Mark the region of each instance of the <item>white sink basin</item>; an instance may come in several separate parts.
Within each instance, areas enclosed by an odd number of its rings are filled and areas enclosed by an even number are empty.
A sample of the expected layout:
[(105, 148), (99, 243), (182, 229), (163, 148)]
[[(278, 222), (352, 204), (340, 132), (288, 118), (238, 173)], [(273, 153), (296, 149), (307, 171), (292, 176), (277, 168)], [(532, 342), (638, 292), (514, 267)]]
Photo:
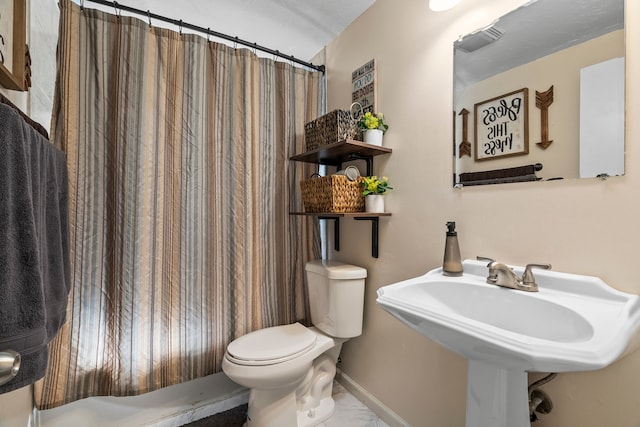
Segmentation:
[[(441, 269), (435, 269), (422, 276), (379, 288), (377, 301), (385, 310), (426, 337), (469, 359), (469, 378), (467, 426), (511, 427), (528, 425), (528, 407), (524, 408), (527, 420), (519, 420), (524, 416), (522, 408), (509, 415), (513, 408), (504, 409), (509, 406), (521, 407), (520, 399), (526, 406), (526, 371), (557, 372), (593, 370), (605, 367), (636, 348), (640, 318), (640, 301), (638, 296), (617, 291), (596, 277), (568, 274), (545, 270), (533, 270), (540, 292), (528, 292), (503, 288), (485, 282), (488, 272), (486, 262), (466, 260), (463, 264), (465, 273), (460, 277), (443, 276)], [(498, 388), (499, 395), (488, 403), (477, 395), (487, 393), (488, 388)], [(469, 405), (494, 405), (489, 413), (482, 408), (475, 408), (469, 414)], [(522, 275), (523, 267), (513, 267), (518, 274)], [(496, 404), (503, 414), (494, 414)], [(500, 400), (513, 401), (508, 406)]]

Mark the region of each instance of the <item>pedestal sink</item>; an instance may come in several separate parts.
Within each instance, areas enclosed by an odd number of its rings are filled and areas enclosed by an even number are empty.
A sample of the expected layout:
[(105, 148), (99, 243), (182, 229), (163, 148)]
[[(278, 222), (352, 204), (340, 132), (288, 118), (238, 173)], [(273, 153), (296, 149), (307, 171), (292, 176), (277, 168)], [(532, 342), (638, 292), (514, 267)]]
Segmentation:
[[(640, 301), (638, 296), (617, 291), (596, 277), (541, 270), (534, 271), (540, 292), (527, 292), (503, 288), (486, 283), (487, 271), (486, 262), (464, 260), (464, 274), (459, 277), (444, 276), (441, 269), (435, 269), (419, 277), (382, 287), (378, 291), (377, 303), (398, 319), (421, 334), (468, 359), (468, 373), (466, 427), (529, 427), (527, 372), (560, 372), (594, 370), (605, 367), (637, 348), (639, 339)], [(513, 266), (514, 271), (521, 275), (524, 268)]]

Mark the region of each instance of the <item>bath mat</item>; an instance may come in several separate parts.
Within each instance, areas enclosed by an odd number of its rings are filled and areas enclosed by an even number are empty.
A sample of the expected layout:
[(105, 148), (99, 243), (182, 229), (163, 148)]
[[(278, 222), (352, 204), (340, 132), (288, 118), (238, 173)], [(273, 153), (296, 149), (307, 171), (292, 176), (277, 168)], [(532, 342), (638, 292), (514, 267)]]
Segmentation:
[(244, 404), (234, 408), (188, 424), (183, 425), (183, 427), (241, 427), (246, 420), (248, 405)]

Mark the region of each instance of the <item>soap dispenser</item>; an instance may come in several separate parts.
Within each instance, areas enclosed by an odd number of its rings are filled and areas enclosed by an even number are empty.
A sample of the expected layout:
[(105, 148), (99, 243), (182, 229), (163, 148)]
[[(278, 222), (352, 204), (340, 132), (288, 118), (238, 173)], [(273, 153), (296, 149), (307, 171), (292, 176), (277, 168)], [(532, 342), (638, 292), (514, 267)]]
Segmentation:
[(449, 276), (458, 276), (462, 275), (463, 270), (457, 234), (455, 227), (455, 222), (450, 221), (446, 223), (447, 227), (443, 265), (443, 274)]

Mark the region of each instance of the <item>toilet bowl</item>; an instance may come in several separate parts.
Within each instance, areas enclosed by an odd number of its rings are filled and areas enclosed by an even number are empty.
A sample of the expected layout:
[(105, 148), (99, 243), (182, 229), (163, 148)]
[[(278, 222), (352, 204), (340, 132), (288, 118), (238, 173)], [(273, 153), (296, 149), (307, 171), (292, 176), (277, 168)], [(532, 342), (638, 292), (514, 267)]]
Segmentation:
[(307, 427), (316, 426), (330, 417), (334, 411), (334, 402), (331, 395), (338, 357), (343, 344), (350, 338), (361, 335), (366, 269), (337, 262), (316, 260), (307, 263), (306, 270), (313, 327), (306, 327), (298, 323), (267, 328), (246, 334), (229, 344), (222, 363), (222, 369), (231, 380), (250, 389), (248, 414), (246, 427)]

